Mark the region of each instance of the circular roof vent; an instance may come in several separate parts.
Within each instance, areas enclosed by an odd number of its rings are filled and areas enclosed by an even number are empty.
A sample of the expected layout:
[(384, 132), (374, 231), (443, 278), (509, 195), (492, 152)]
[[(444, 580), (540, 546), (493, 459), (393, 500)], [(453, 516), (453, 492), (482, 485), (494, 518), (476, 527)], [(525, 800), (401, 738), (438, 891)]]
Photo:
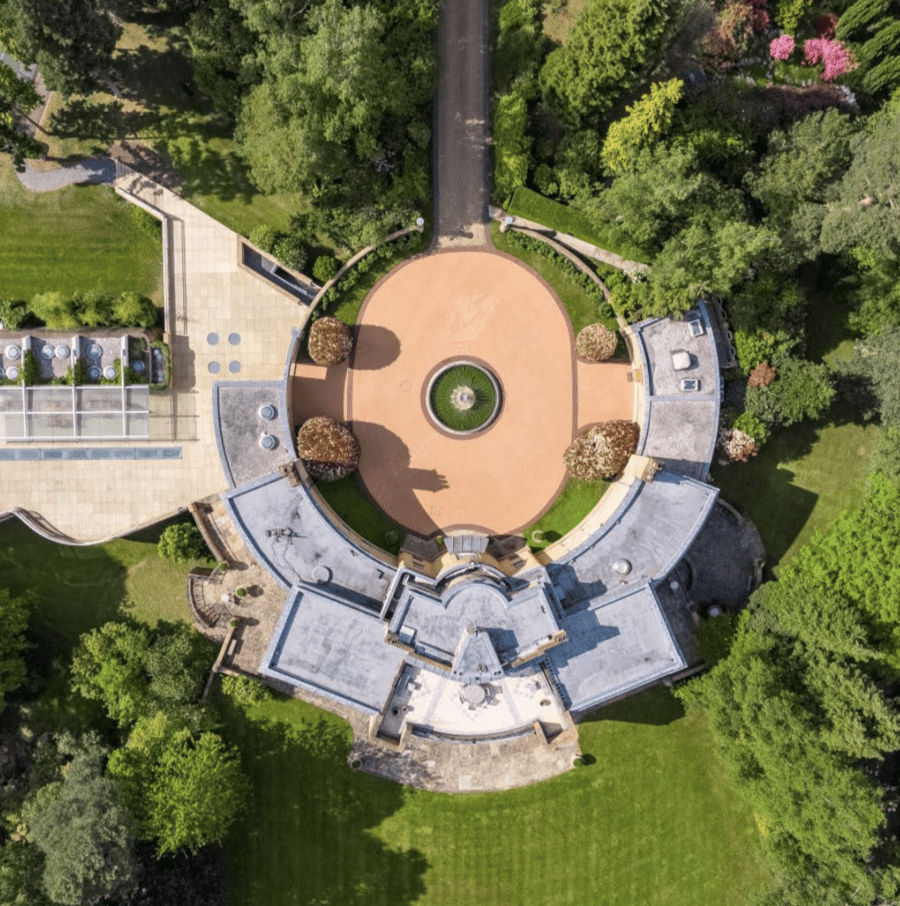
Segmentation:
[(267, 404), (260, 407), (258, 411), (259, 417), (266, 421), (270, 421), (274, 419), (277, 413), (274, 406)]
[(614, 565), (614, 569), (617, 574), (621, 576), (627, 576), (631, 571), (632, 567), (630, 562), (625, 559), (618, 559)]
[(114, 379), (116, 376), (116, 368), (110, 364), (103, 369), (103, 376), (107, 379)]
[(20, 353), (20, 349), (17, 345), (13, 344), (14, 345), (7, 346), (5, 352), (6, 357), (11, 359), (15, 359), (19, 358)]
[(262, 448), (269, 451), (274, 450), (277, 444), (276, 437), (267, 433), (264, 433), (260, 436), (259, 443)]
[(670, 589), (673, 591), (677, 591), (680, 587), (680, 583), (676, 580), (672, 580), (669, 584)]
[(62, 359), (68, 358), (70, 353), (69, 347), (65, 344), (61, 344), (57, 346), (55, 351), (57, 358)]

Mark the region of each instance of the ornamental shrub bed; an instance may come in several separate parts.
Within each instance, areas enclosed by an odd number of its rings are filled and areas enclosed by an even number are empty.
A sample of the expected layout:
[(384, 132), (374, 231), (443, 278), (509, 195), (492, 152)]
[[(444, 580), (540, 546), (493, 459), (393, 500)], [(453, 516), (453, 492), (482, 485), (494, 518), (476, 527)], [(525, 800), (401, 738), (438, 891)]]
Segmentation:
[(602, 324), (596, 323), (583, 328), (576, 339), (576, 351), (579, 357), (588, 362), (597, 363), (607, 360), (615, 353), (618, 343), (618, 338), (617, 334)]

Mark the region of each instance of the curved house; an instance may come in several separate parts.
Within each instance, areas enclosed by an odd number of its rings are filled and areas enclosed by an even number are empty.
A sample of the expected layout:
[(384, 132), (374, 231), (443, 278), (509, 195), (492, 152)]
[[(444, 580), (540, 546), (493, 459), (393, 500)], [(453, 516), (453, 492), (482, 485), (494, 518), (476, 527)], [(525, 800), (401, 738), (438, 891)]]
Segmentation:
[[(678, 566), (715, 504), (717, 489), (705, 483), (715, 441), (721, 390), (714, 326), (704, 302), (684, 320), (652, 319), (628, 328), (635, 381), (635, 408), (641, 429), (638, 454), (580, 527), (537, 556), (522, 544), (511, 550), (486, 537), (463, 533), (447, 536), (445, 553), (430, 561), (407, 549), (396, 559), (359, 539), (334, 516), (293, 456), (289, 382), (216, 384), (214, 412), (222, 465), (232, 487), (221, 496), (245, 544), (288, 593), (287, 602), (259, 667), (259, 673), (368, 716), (371, 738), (404, 747), (411, 736), (466, 741), (507, 739), (540, 731), (549, 740), (571, 725), (572, 717), (685, 669), (693, 660), (693, 617)], [(278, 447), (266, 452), (257, 441), (273, 427), (237, 415), (258, 410), (267, 400), (280, 409)], [(288, 375), (301, 335), (295, 330), (284, 375)]]

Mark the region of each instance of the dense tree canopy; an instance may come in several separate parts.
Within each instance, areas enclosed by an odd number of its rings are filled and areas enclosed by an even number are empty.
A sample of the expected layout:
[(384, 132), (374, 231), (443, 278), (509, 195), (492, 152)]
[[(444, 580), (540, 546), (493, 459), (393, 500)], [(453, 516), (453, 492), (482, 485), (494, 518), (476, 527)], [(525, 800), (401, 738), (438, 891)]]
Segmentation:
[(234, 750), (226, 745), (216, 733), (207, 732), (196, 736), (160, 711), (154, 717), (142, 719), (134, 728), (125, 747), (114, 752), (110, 760), (110, 772), (121, 784), (126, 801), (141, 823), (141, 835), (156, 840), (159, 854), (185, 848), (194, 851), (208, 843), (222, 841), (247, 795), (247, 784)]
[(37, 62), (48, 88), (61, 92), (64, 96), (91, 93), (109, 73), (113, 54), (121, 29), (108, 14), (106, 5), (96, 0), (1, 0), (0, 5), (0, 33), (6, 32), (11, 36), (16, 55), (25, 62)]
[(25, 663), (22, 656), (26, 646), (25, 634), (28, 624), (30, 605), (25, 599), (13, 596), (6, 588), (0, 588), (0, 624), (3, 628), (0, 638), (0, 711), (3, 711), (5, 695), (16, 688), (26, 679)]
[(598, 124), (615, 105), (622, 94), (638, 86), (658, 63), (665, 38), (680, 5), (669, 0), (591, 0), (577, 20), (565, 43), (548, 56), (540, 75), (540, 81), (546, 103), (564, 121), (573, 125)]
[(888, 116), (879, 118), (871, 131), (862, 133), (854, 139), (852, 146), (852, 160), (841, 183), (837, 199), (829, 203), (822, 225), (822, 244), (827, 251), (841, 251), (859, 245), (865, 246), (890, 259), (897, 259), (900, 254), (900, 205), (896, 202), (900, 191), (900, 143), (896, 140), (900, 131), (900, 108)]
[(247, 0), (241, 4), (247, 26), (258, 35), (258, 60), (263, 70), (263, 81), (251, 89), (242, 105), (237, 136), (256, 182), (265, 190), (292, 192), (313, 206), (305, 225), (336, 242), (350, 247), (383, 236), (386, 230), (410, 220), (417, 209), (426, 203), (429, 180), (430, 105), (435, 73), (435, 59), (431, 33), (437, 22), (437, 3), (413, 0), (346, 6), (338, 0), (326, 0), (308, 9), (297, 4), (264, 4)]
[(184, 716), (198, 700), (211, 659), (207, 643), (185, 624), (162, 623), (154, 630), (122, 622), (110, 622), (83, 636), (74, 657), (71, 671), (73, 688), (86, 698), (100, 701), (111, 719), (123, 726), (134, 725), (141, 717), (160, 709)]
[(878, 476), (860, 509), (842, 516), (829, 533), (803, 548), (784, 569), (779, 580), (765, 584), (756, 594), (728, 657), (706, 676), (688, 685), (682, 694), (689, 706), (702, 709), (720, 745), (721, 755), (739, 788), (755, 808), (767, 846), (787, 883), (787, 890), (776, 893), (771, 902), (810, 903), (871, 903), (894, 883), (896, 858), (882, 837), (886, 801), (868, 765), (900, 747), (900, 718), (882, 680), (895, 674), (898, 664), (898, 600), (895, 592), (900, 566), (900, 491)]
[(118, 789), (113, 781), (104, 775), (105, 751), (96, 738), (79, 741), (64, 737), (59, 744), (60, 751), (72, 756), (59, 780), (41, 787), (25, 808), (24, 816), (28, 831), (28, 840), (44, 854), (43, 886), (53, 902), (67, 906), (90, 906), (108, 896), (133, 886), (137, 868), (134, 856), (134, 822), (130, 814), (120, 805)]

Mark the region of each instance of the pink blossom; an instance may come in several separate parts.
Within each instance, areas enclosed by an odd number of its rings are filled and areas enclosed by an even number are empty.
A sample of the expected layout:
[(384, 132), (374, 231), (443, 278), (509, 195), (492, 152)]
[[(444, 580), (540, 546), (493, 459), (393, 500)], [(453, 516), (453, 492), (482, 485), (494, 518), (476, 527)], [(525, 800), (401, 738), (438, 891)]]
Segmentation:
[(773, 58), (777, 60), (787, 60), (791, 55), (795, 48), (795, 42), (793, 37), (785, 34), (773, 40), (770, 45), (770, 53)]
[(820, 62), (824, 62), (824, 71), (822, 77), (824, 81), (830, 81), (853, 68), (853, 60), (847, 49), (838, 41), (832, 41), (822, 38), (814, 38), (806, 41), (804, 45), (804, 62), (808, 65), (813, 65)]

